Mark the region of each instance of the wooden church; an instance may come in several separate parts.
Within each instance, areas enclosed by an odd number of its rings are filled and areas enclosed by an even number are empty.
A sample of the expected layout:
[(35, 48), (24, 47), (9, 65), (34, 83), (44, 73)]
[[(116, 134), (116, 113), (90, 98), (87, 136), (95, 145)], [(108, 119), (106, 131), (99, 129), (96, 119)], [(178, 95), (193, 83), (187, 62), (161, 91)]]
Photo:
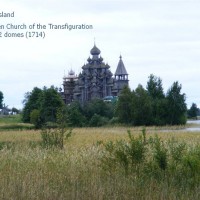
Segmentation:
[(82, 65), (82, 71), (77, 77), (74, 71), (70, 70), (67, 76), (64, 76), (63, 81), (63, 92), (61, 92), (63, 100), (67, 105), (73, 101), (78, 101), (82, 103), (89, 101), (96, 98), (103, 99), (109, 96), (118, 96), (120, 92), (124, 86), (129, 84), (128, 75), (127, 71), (122, 60), (122, 56), (120, 54), (120, 58), (114, 76), (110, 70), (110, 65), (103, 63), (103, 59), (100, 55), (101, 51), (97, 48), (95, 44), (94, 45), (90, 52), (91, 56), (87, 60), (87, 64)]

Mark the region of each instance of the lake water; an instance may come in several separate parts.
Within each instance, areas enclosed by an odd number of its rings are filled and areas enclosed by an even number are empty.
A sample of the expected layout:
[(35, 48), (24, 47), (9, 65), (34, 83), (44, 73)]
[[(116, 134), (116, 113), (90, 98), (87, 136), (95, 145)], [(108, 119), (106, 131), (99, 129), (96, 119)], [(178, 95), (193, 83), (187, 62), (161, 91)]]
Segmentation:
[(189, 120), (188, 119), (187, 124), (192, 124), (193, 126), (188, 128), (182, 129), (185, 131), (200, 131), (200, 120)]
[(187, 123), (190, 124), (199, 124), (200, 126), (200, 120), (188, 120)]
[[(188, 125), (185, 126), (190, 126), (191, 124), (191, 127), (187, 127), (182, 129), (173, 130), (174, 131), (172, 132), (179, 131), (185, 131), (183, 132), (187, 131), (196, 132), (200, 132), (200, 120), (188, 120), (187, 123)], [(173, 131), (169, 129), (170, 130), (165, 129), (167, 130), (162, 130), (162, 132), (170, 132)]]

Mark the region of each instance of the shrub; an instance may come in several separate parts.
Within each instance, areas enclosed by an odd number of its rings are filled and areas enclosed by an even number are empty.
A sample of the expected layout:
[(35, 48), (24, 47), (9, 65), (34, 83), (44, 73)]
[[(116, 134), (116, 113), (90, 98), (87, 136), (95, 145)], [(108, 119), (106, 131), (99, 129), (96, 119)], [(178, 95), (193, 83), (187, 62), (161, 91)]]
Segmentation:
[(165, 170), (166, 170), (167, 166), (167, 150), (164, 145), (164, 144), (158, 136), (156, 134), (156, 137), (154, 139), (154, 152), (153, 157), (155, 161), (159, 167), (160, 169)]
[(130, 157), (132, 164), (133, 165), (137, 165), (143, 162), (145, 158), (146, 146), (146, 132), (144, 128), (142, 132), (143, 134), (141, 135), (137, 138), (135, 138), (132, 136), (130, 131), (128, 131), (129, 141), (127, 151), (129, 157)]
[(118, 164), (123, 167), (126, 175), (130, 169), (137, 172), (139, 171), (139, 165), (143, 162), (145, 158), (146, 148), (146, 132), (144, 128), (143, 133), (140, 137), (136, 138), (132, 136), (130, 131), (128, 131), (127, 130), (129, 139), (127, 143), (125, 140), (119, 140), (115, 143), (114, 143), (110, 141), (104, 144), (105, 149), (108, 153), (108, 155), (105, 154), (105, 157), (103, 158), (104, 162), (104, 164), (111, 166), (112, 166), (111, 163), (115, 163), (116, 166)]
[(183, 157), (182, 161), (184, 168), (184, 174), (188, 176), (186, 177), (191, 179), (192, 177), (192, 181), (195, 182), (199, 183), (200, 179), (200, 175), (199, 177), (200, 171), (200, 146), (198, 145), (196, 145), (196, 146), (189, 150)]
[(58, 128), (54, 128), (44, 127), (42, 131), (41, 132), (42, 142), (42, 146), (46, 148), (50, 148), (54, 147), (62, 149), (64, 148), (64, 141), (70, 137), (72, 133), (72, 132), (71, 128), (69, 131), (67, 128), (67, 124), (66, 111), (65, 107), (58, 109), (56, 116), (57, 120), (57, 123), (54, 123), (53, 126)]
[(108, 123), (108, 119), (105, 117), (103, 117), (97, 114), (94, 114), (90, 120), (89, 125), (92, 127), (97, 127), (105, 125)]
[(70, 137), (72, 133), (72, 130), (67, 130), (59, 128), (53, 129), (46, 128), (41, 131), (42, 142), (42, 146), (45, 148), (51, 148), (53, 147), (63, 149), (64, 147), (64, 141)]
[(179, 142), (173, 138), (172, 139), (168, 141), (169, 151), (172, 161), (175, 165), (176, 165), (181, 162), (181, 161), (186, 150), (186, 143), (184, 142), (180, 143), (182, 142)]

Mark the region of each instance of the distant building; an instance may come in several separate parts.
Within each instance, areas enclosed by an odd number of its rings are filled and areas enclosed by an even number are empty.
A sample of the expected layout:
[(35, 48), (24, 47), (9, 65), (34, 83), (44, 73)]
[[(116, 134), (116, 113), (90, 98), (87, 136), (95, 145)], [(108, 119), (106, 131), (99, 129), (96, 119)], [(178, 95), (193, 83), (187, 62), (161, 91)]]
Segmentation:
[(120, 92), (124, 86), (129, 84), (128, 75), (127, 71), (122, 60), (122, 56), (120, 54), (120, 58), (114, 77), (111, 71), (109, 70), (110, 66), (104, 63), (103, 59), (100, 55), (101, 51), (97, 48), (95, 44), (94, 45), (90, 52), (92, 56), (87, 59), (87, 64), (82, 65), (82, 72), (77, 77), (74, 71), (70, 70), (67, 76), (64, 76), (63, 81), (63, 87), (64, 91), (61, 92), (63, 100), (67, 104), (75, 100), (77, 100), (82, 103), (89, 101), (96, 98), (103, 99), (109, 96), (118, 96)]

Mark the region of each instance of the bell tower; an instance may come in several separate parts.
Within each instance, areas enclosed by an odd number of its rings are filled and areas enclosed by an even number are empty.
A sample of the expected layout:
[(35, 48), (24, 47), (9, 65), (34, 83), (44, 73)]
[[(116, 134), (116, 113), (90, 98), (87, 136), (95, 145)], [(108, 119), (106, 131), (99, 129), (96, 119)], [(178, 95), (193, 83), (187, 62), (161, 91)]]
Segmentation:
[(116, 94), (117, 92), (116, 97), (124, 87), (125, 86), (129, 85), (128, 74), (126, 69), (122, 60), (122, 56), (120, 55), (119, 59), (120, 57), (120, 59), (118, 63), (118, 64), (115, 74), (115, 92)]

